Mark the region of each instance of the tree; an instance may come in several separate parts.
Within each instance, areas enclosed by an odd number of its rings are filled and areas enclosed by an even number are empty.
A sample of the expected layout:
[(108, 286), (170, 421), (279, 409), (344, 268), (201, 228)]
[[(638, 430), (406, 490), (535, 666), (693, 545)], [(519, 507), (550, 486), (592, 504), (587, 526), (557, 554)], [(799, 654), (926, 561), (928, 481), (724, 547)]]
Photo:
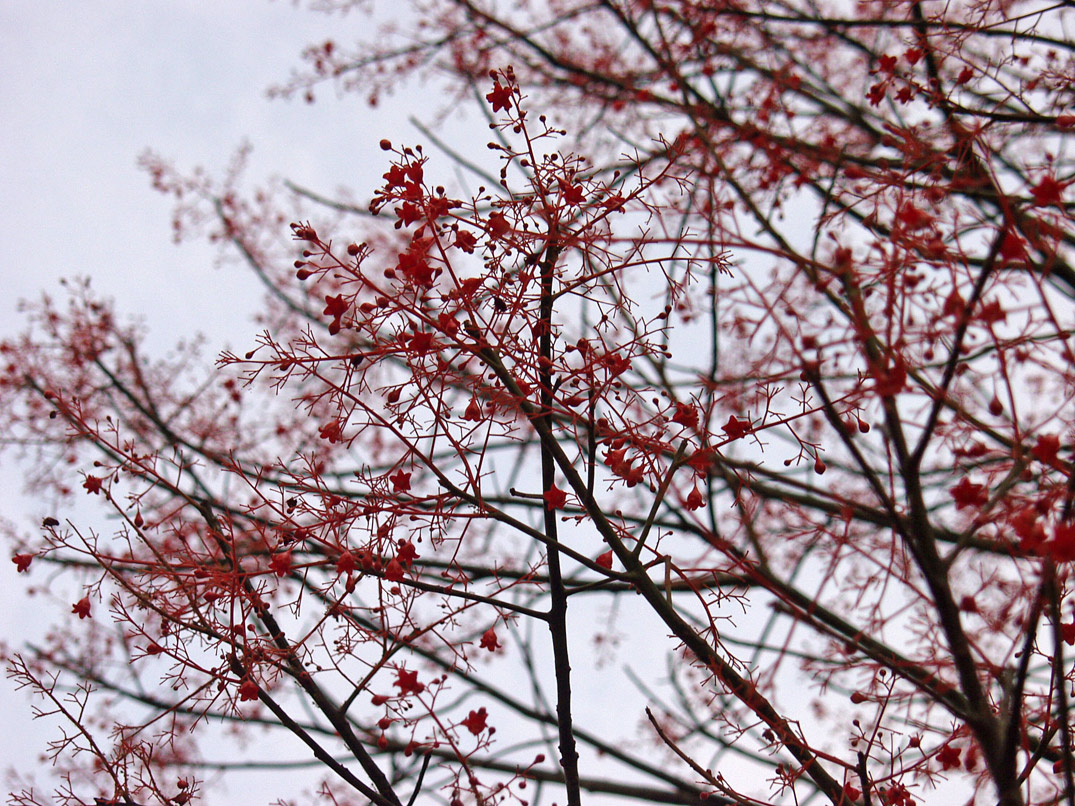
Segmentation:
[[(154, 156), (144, 160), (157, 188), (175, 196), (177, 231), (206, 234), (239, 254), (268, 287), (263, 328), (245, 355), (223, 354), (212, 369), (193, 351), (157, 361), (87, 283), (73, 285), (66, 308), (47, 299), (32, 309), (27, 335), (3, 343), (2, 432), (32, 459), (31, 487), (56, 499), (36, 542), (15, 545), (17, 571), (58, 573), (71, 611), (55, 632), (9, 658), (10, 672), (68, 724), (52, 751), (63, 777), (59, 803), (186, 803), (249, 750), (222, 759), (218, 731), (288, 738), (323, 780), (311, 803), (429, 803), (631, 803), (1074, 803), (1072, 732), (1073, 417), (1071, 159), (1066, 142), (1075, 47), (1062, 33), (1074, 22), (1069, 2), (561, 2), (516, 6), (435, 0), (414, 5), (413, 25), (386, 30), (351, 51), (335, 41), (316, 46), (279, 94), (312, 96), (325, 83), (377, 100), (417, 76), (488, 115), (489, 156), (458, 150), (419, 123), (430, 150), (383, 140), (384, 180), (367, 207), (292, 186), (287, 195), (242, 194), (235, 178), (185, 177)], [(91, 527), (61, 514), (64, 502), (90, 496), (113, 521)]]

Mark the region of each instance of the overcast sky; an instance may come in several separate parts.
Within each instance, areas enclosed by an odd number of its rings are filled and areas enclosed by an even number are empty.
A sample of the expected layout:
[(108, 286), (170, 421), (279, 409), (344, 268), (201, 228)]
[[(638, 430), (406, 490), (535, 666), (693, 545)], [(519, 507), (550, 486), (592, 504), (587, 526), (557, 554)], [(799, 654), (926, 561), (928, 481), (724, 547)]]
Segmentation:
[[(203, 244), (172, 245), (168, 200), (150, 188), (148, 177), (135, 166), (138, 155), (150, 147), (185, 168), (201, 165), (218, 173), (245, 138), (254, 146), (249, 177), (253, 183), (275, 174), (329, 192), (343, 182), (365, 195), (384, 168), (385, 155), (376, 148), (380, 137), (397, 137), (408, 110), (389, 105), (373, 113), (354, 96), (340, 99), (331, 91), (321, 92), (317, 105), (266, 99), (265, 89), (287, 77), (304, 46), (331, 37), (343, 42), (359, 38), (368, 24), (356, 16), (330, 18), (301, 9), (284, 0), (173, 0), (149, 3), (144, 0), (0, 0), (0, 212), (6, 243), (0, 262), (0, 337), (12, 335), (22, 327), (16, 301), (45, 292), (60, 293), (59, 278), (89, 274), (100, 293), (114, 298), (121, 313), (152, 313), (152, 342), (162, 347), (200, 330), (209, 334), (211, 355), (225, 343), (247, 345), (254, 330), (246, 318), (262, 297), (257, 283), (240, 272), (214, 269), (213, 251)], [(0, 732), (0, 768), (33, 769), (46, 738), (56, 735), (31, 723), (28, 700), (0, 678), (0, 710), (6, 729)], [(0, 639), (17, 646), (41, 629), (5, 555), (0, 574)], [(0, 460), (0, 516), (29, 531), (41, 515), (20, 488), (18, 471), (7, 456)]]

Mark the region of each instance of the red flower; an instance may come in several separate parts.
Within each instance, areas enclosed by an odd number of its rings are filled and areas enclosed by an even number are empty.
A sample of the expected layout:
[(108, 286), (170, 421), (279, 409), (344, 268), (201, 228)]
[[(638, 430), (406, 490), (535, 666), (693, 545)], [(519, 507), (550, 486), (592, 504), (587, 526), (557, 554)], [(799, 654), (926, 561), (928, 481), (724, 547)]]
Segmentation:
[(102, 479), (91, 475), (87, 477), (82, 486), (91, 494), (99, 494), (102, 488)]
[(456, 235), (454, 246), (469, 254), (474, 252), (477, 240), (475, 235), (468, 231), (460, 230)]
[(258, 699), (259, 691), (259, 686), (252, 680), (246, 679), (240, 684), (239, 691), (240, 701), (253, 701)]
[(413, 543), (408, 540), (399, 540), (397, 544), (398, 548), (396, 559), (404, 566), (409, 568), (419, 556), (415, 548)]
[(23, 573), (27, 571), (34, 556), (33, 554), (17, 554), (12, 557), (12, 561), (16, 566), (18, 573)]
[(417, 671), (409, 671), (403, 668), (397, 669), (397, 679), (395, 684), (400, 690), (400, 694), (404, 695), (412, 693), (417, 694), (425, 691), (425, 685), (417, 680)]
[(543, 495), (544, 500), (549, 509), (554, 510), (559, 509), (563, 509), (566, 503), (567, 497), (566, 493), (560, 489), (554, 483)]
[(418, 205), (412, 202), (404, 202), (401, 206), (396, 207), (394, 211), (399, 219), (396, 223), (397, 230), (402, 226), (407, 226), (421, 219), (422, 213)]
[(874, 366), (871, 372), (876, 381), (875, 390), (881, 397), (891, 397), (901, 392), (906, 384), (907, 372), (905, 364), (901, 357), (896, 357), (891, 367), (878, 364)]
[(480, 422), (483, 418), (481, 405), (476, 398), (472, 398), (465, 411), (464, 415), (464, 419), (469, 421)]
[(1061, 196), (1064, 186), (1053, 177), (1047, 176), (1042, 178), (1038, 184), (1031, 189), (1031, 193), (1037, 206), (1047, 206), (1053, 204), (1059, 205), (1062, 201)]
[(355, 571), (357, 565), (354, 555), (349, 551), (344, 551), (339, 557), (337, 561), (336, 568), (337, 573), (341, 575), (349, 574)]
[(881, 82), (870, 87), (866, 94), (871, 106), (877, 106), (884, 99), (887, 89), (887, 82)]
[(575, 184), (567, 182), (563, 180), (558, 180), (560, 191), (563, 199), (567, 204), (574, 205), (579, 205), (583, 203), (585, 197), (581, 187)]
[(418, 354), (423, 354), (429, 351), (433, 344), (433, 334), (426, 331), (420, 331), (414, 333), (407, 342), (407, 349), (412, 352)]
[(687, 464), (693, 469), (700, 474), (706, 474), (712, 466), (715, 454), (713, 450), (709, 448), (704, 448), (693, 453)]
[(941, 315), (945, 317), (951, 316), (957, 319), (963, 315), (966, 305), (965, 301), (956, 288), (953, 288), (946, 298), (942, 306)]
[(949, 744), (944, 746), (936, 755), (936, 759), (941, 765), (943, 770), (947, 770), (959, 767), (961, 750)]
[(905, 202), (898, 210), (896, 216), (897, 221), (908, 231), (913, 231), (921, 229), (930, 225), (933, 223), (933, 217), (928, 213), (919, 208), (911, 202)]
[(494, 213), (489, 216), (488, 223), (489, 232), (495, 237), (500, 237), (504, 235), (510, 230), (510, 226), (504, 214), (500, 213)]
[(734, 415), (729, 417), (728, 422), (722, 427), (722, 431), (727, 435), (730, 440), (737, 440), (751, 431), (751, 424), (749, 420), (739, 420)]
[(491, 626), (483, 635), (480, 641), (480, 647), (490, 652), (494, 652), (502, 646), (498, 643), (498, 638), (494, 630)]
[(346, 312), (349, 306), (347, 302), (342, 295), (330, 296), (325, 295), (326, 305), (323, 311), (324, 315), (337, 319), (341, 318)]
[(685, 505), (688, 510), (696, 510), (700, 508), (704, 505), (704, 499), (702, 494), (696, 484), (686, 499)]
[(482, 707), (475, 711), (470, 711), (467, 718), (460, 723), (468, 729), (472, 734), (477, 735), (486, 729), (487, 715), (486, 708)]
[(1032, 455), (1044, 464), (1056, 467), (1059, 463), (1058, 454), (1060, 447), (1060, 441), (1058, 436), (1054, 435), (1042, 435), (1037, 440), (1035, 445), (1031, 450)]
[(384, 577), (387, 581), (396, 582), (401, 582), (404, 578), (404, 570), (402, 564), (394, 557), (386, 567), (384, 573)]
[(341, 425), (338, 421), (334, 420), (320, 427), (319, 434), (320, 438), (327, 440), (331, 443), (336, 443), (342, 441), (342, 430)]
[(270, 561), (270, 568), (277, 576), (281, 577), (286, 575), (290, 572), (292, 557), (290, 551), (287, 551), (274, 555)]
[(1075, 618), (1072, 622), (1060, 625), (1061, 637), (1064, 642), (1069, 645), (1075, 645)]
[(994, 299), (986, 303), (984, 303), (978, 312), (976, 318), (983, 323), (988, 325), (1004, 321), (1006, 318), (1006, 313), (1001, 306), (999, 300)]
[(411, 485), (410, 481), (412, 473), (404, 472), (401, 468), (398, 472), (388, 477), (392, 484), (394, 492), (405, 492), (409, 490)]
[(1045, 550), (1055, 562), (1075, 562), (1075, 523), (1060, 523), (1055, 527), (1053, 539), (1044, 546)]
[(486, 95), (486, 98), (492, 105), (494, 112), (509, 108), (513, 91), (511, 87), (506, 87), (495, 81), (492, 91)]
[(672, 422), (688, 428), (695, 428), (698, 423), (698, 410), (694, 405), (681, 403), (676, 402), (675, 413), (672, 418)]
[(341, 330), (341, 320), (348, 308), (348, 304), (341, 294), (331, 297), (326, 295), (325, 298), (327, 304), (323, 312), (324, 315), (332, 317), (332, 321), (329, 326), (330, 335), (336, 335)]
[(419, 244), (417, 248), (412, 243), (412, 248), (399, 254), (396, 268), (408, 279), (418, 285), (429, 287), (434, 283), (434, 270), (429, 261), (429, 257), (425, 250), (423, 245)]
[(91, 605), (89, 597), (87, 595), (73, 605), (72, 612), (78, 615), (80, 619), (92, 618), (91, 611)]
[(611, 569), (613, 560), (613, 555), (611, 549), (600, 555), (596, 559), (596, 564), (600, 567), (607, 569)]
[(1043, 526), (1038, 522), (1038, 515), (1033, 506), (1026, 506), (1011, 518), (1010, 523), (1015, 533), (1020, 539), (1020, 549), (1029, 552), (1035, 552), (1045, 541), (1045, 534)]
[(1002, 258), (1006, 261), (1013, 261), (1025, 259), (1026, 255), (1025, 241), (1018, 236), (1009, 231), (1002, 242), (999, 253)]
[(958, 484), (949, 490), (950, 494), (956, 503), (956, 509), (961, 510), (968, 507), (980, 508), (989, 500), (984, 485), (970, 482), (968, 477), (963, 477)]

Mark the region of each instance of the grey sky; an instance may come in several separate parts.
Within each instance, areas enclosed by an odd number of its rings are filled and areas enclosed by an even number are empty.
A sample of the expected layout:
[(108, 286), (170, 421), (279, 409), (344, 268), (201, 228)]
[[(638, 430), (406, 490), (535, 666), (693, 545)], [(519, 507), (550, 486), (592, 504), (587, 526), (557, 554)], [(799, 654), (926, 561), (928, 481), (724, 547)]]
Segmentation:
[[(170, 201), (151, 189), (147, 175), (136, 168), (138, 154), (150, 147), (187, 169), (197, 164), (218, 172), (245, 137), (254, 145), (249, 177), (253, 183), (277, 174), (329, 192), (342, 181), (365, 193), (383, 170), (377, 140), (394, 135), (391, 109), (372, 114), (355, 96), (340, 100), (327, 90), (316, 105), (267, 100), (265, 89), (287, 77), (304, 45), (333, 36), (345, 41), (362, 26), (357, 18), (327, 18), (280, 1), (199, 0), (80, 2), (65, 0), (0, 0), (0, 207), (7, 244), (0, 259), (0, 338), (22, 328), (16, 300), (48, 292), (61, 295), (58, 278), (88, 274), (101, 294), (115, 298), (120, 313), (147, 316), (153, 343), (161, 349), (198, 330), (208, 333), (210, 356), (226, 341), (238, 346), (248, 343), (255, 329), (243, 315), (256, 309), (262, 293), (254, 280), (237, 271), (214, 268), (214, 251), (202, 243), (171, 244)], [(31, 722), (28, 699), (0, 678), (0, 710), (8, 728), (0, 734), (0, 769), (32, 770), (52, 730)], [(29, 600), (4, 553), (0, 640), (17, 646), (44, 628), (38, 600)], [(42, 515), (21, 488), (18, 470), (6, 455), (0, 468), (0, 516), (29, 533)], [(40, 572), (28, 581), (45, 584)]]

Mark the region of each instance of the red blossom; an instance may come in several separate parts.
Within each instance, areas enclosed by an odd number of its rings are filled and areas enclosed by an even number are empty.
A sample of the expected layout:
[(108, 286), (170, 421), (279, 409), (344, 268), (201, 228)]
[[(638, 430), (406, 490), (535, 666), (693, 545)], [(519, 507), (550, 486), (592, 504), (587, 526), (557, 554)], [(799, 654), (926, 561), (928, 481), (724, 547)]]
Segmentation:
[(472, 398), (465, 410), (463, 417), (465, 420), (479, 422), (483, 420), (484, 418), (481, 405), (476, 398)]
[(91, 603), (89, 597), (85, 596), (72, 606), (72, 612), (78, 615), (80, 619), (92, 618), (91, 611)]
[(504, 214), (497, 212), (490, 215), (488, 219), (488, 229), (491, 235), (497, 238), (501, 237), (509, 232), (511, 228)]
[(913, 203), (908, 201), (902, 204), (897, 211), (896, 218), (900, 225), (905, 229), (909, 231), (916, 231), (929, 226), (933, 223), (933, 216), (924, 211)]
[(752, 425), (749, 419), (739, 419), (732, 415), (724, 426), (722, 426), (722, 430), (727, 436), (729, 440), (736, 440), (751, 432)]
[(897, 356), (890, 365), (876, 364), (871, 373), (875, 380), (875, 392), (882, 397), (891, 397), (900, 393), (906, 385), (907, 373), (906, 365), (902, 358)]
[(957, 748), (950, 744), (947, 744), (939, 751), (935, 757), (940, 764), (943, 770), (948, 770), (959, 767), (960, 761), (961, 749)]
[(502, 647), (498, 642), (498, 638), (494, 630), (491, 626), (483, 635), (480, 641), (480, 647), (490, 652), (493, 652)]
[(887, 82), (881, 82), (870, 87), (867, 92), (866, 96), (871, 106), (878, 106), (885, 97), (887, 89)]
[(971, 482), (968, 477), (964, 476), (955, 487), (950, 488), (949, 492), (956, 504), (956, 509), (961, 510), (968, 507), (981, 508), (988, 500), (987, 490), (983, 485)]
[(433, 284), (435, 277), (435, 272), (425, 248), (427, 244), (423, 242), (413, 243), (411, 248), (399, 254), (396, 268), (406, 279), (415, 284), (427, 288)]
[(384, 579), (388, 581), (395, 582), (403, 581), (405, 576), (403, 566), (397, 558), (392, 558), (384, 569)]
[(1056, 525), (1052, 539), (1044, 545), (1044, 551), (1056, 562), (1075, 562), (1075, 523), (1061, 523)]
[(611, 550), (609, 550), (598, 556), (595, 561), (598, 566), (607, 569), (611, 569), (613, 561), (613, 554)]
[(354, 572), (357, 567), (355, 556), (349, 551), (343, 551), (340, 555), (337, 561), (336, 568), (336, 572), (341, 575), (346, 575)]
[(471, 710), (466, 719), (462, 720), (460, 724), (464, 725), (472, 734), (478, 735), (486, 729), (487, 717), (487, 711), (485, 707), (482, 707), (477, 710)]
[(25, 553), (16, 554), (12, 557), (12, 561), (16, 566), (18, 574), (27, 572), (34, 557), (34, 555)]
[(704, 498), (696, 484), (686, 498), (685, 505), (688, 510), (696, 510), (700, 508), (704, 505)]
[(1062, 192), (1065, 186), (1054, 177), (1050, 176), (1044, 176), (1031, 190), (1031, 194), (1037, 206), (1061, 205), (1062, 201)]
[(552, 510), (563, 509), (567, 500), (567, 494), (562, 490), (557, 487), (554, 483), (543, 495), (544, 500), (548, 508)]
[(456, 247), (469, 254), (474, 252), (477, 241), (476, 236), (471, 232), (464, 230), (458, 231), (453, 245)]
[(1056, 435), (1051, 434), (1039, 436), (1035, 444), (1031, 450), (1032, 455), (1039, 461), (1047, 465), (1058, 467), (1060, 463), (1058, 455), (1060, 448), (1060, 438)]
[(334, 420), (327, 423), (320, 428), (319, 433), (320, 438), (328, 441), (331, 443), (337, 443), (343, 440), (341, 424), (338, 421)]
[(422, 211), (420, 207), (413, 202), (405, 202), (400, 206), (396, 207), (394, 211), (399, 220), (396, 223), (396, 228), (408, 226), (418, 221), (422, 218)]
[(333, 318), (329, 325), (329, 331), (330, 335), (335, 335), (340, 332), (342, 325), (342, 317), (347, 312), (349, 305), (342, 295), (331, 296), (325, 295), (326, 305), (322, 313)]
[(243, 680), (239, 687), (239, 697), (240, 701), (256, 701), (259, 696), (259, 686), (252, 680), (248, 678)]
[(410, 671), (402, 667), (397, 670), (397, 678), (395, 684), (400, 689), (400, 695), (404, 696), (408, 694), (421, 694), (425, 689), (425, 684), (418, 681), (418, 671)]
[(558, 182), (562, 198), (567, 204), (574, 205), (578, 205), (582, 204), (585, 198), (582, 188), (578, 185), (560, 179)]
[(1020, 261), (1026, 259), (1026, 243), (1023, 239), (1011, 232), (1008, 232), (1002, 241), (999, 253), (1002, 258), (1007, 262)]
[(1037, 511), (1032, 507), (1028, 506), (1021, 509), (1009, 520), (1014, 532), (1020, 540), (1020, 547), (1024, 552), (1034, 553), (1045, 541), (1046, 537), (1044, 528), (1039, 521)]
[(433, 333), (426, 331), (420, 331), (412, 334), (407, 343), (407, 348), (409, 351), (419, 355), (427, 352), (432, 348), (434, 340)]
[(326, 306), (323, 311), (324, 315), (337, 319), (343, 316), (349, 308), (349, 304), (345, 298), (341, 295), (329, 296), (325, 295)]
[(103, 479), (90, 475), (84, 481), (83, 486), (90, 494), (98, 494), (101, 492)]
[(1075, 645), (1075, 618), (1070, 623), (1062, 623), (1060, 626), (1062, 640), (1068, 645)]
[(396, 558), (404, 567), (409, 568), (419, 556), (414, 544), (408, 540), (399, 540), (397, 544), (397, 551)]
[(394, 492), (404, 492), (409, 491), (411, 484), (411, 478), (412, 474), (401, 469), (389, 477)]
[(1005, 320), (1007, 315), (1001, 306), (999, 300), (994, 299), (982, 305), (976, 315), (978, 320), (988, 325), (996, 324)]
[(954, 287), (946, 297), (941, 309), (941, 315), (945, 317), (952, 317), (958, 320), (963, 316), (966, 308), (966, 302), (957, 289)]
[(692, 429), (698, 426), (699, 413), (697, 407), (691, 404), (679, 403), (678, 401), (675, 406), (675, 412), (672, 418), (672, 422), (683, 426)]
[(275, 574), (281, 578), (291, 572), (292, 555), (290, 551), (286, 551), (274, 555), (270, 561), (270, 570)]
[(493, 112), (497, 112), (501, 110), (505, 110), (510, 108), (513, 91), (511, 87), (503, 85), (495, 81), (492, 90), (486, 95), (486, 99), (492, 104)]
[(712, 466), (716, 455), (713, 449), (708, 448), (704, 448), (693, 453), (687, 463), (687, 465), (700, 474), (704, 474), (708, 473)]

